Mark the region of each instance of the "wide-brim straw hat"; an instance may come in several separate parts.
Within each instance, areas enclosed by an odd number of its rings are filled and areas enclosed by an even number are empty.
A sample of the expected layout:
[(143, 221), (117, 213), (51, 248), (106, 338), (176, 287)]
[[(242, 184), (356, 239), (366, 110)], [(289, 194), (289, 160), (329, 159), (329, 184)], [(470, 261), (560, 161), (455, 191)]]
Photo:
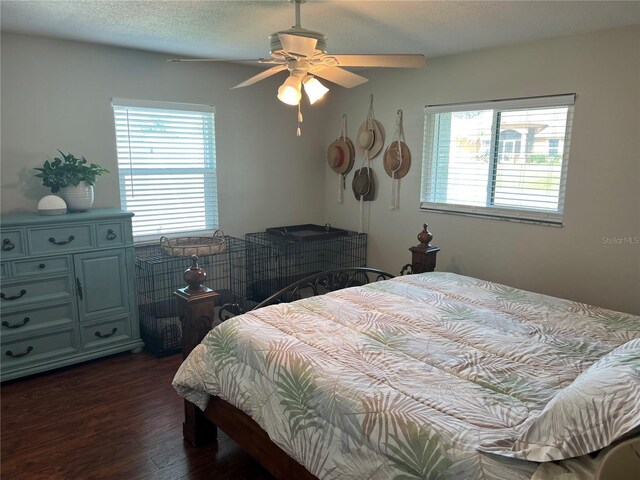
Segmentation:
[(347, 175), (352, 169), (354, 165), (355, 161), (355, 154), (356, 152), (355, 147), (352, 141), (347, 137), (345, 137), (344, 140), (347, 145), (348, 145), (349, 149), (349, 153), (348, 158), (349, 162), (348, 167), (344, 173), (343, 174), (343, 175)]
[(348, 143), (341, 139), (337, 139), (329, 145), (327, 152), (327, 161), (329, 165), (336, 173), (343, 174), (347, 173), (350, 168), (350, 163), (351, 152)]
[(368, 158), (371, 159), (377, 156), (382, 150), (384, 146), (384, 128), (380, 122), (374, 119), (365, 121), (359, 128), (357, 139), (358, 152), (364, 155), (365, 151), (368, 151)]
[(375, 185), (372, 168), (365, 167), (360, 169), (356, 170), (352, 183), (353, 194), (358, 201), (362, 195), (364, 201), (371, 201), (374, 197)]
[[(383, 165), (387, 174), (391, 177), (399, 179), (406, 176), (411, 166), (411, 154), (407, 145), (403, 142), (393, 141), (386, 150), (383, 159)], [(400, 143), (400, 149), (398, 146)]]

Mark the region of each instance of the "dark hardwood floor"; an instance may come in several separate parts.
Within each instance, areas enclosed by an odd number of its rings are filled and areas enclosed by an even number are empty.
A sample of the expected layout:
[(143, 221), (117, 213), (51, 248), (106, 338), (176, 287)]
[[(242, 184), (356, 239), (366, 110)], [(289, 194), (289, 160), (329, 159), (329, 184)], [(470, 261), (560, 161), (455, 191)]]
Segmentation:
[(181, 361), (180, 355), (159, 359), (146, 352), (139, 354), (124, 354), (6, 383), (1, 386), (1, 441), (0, 474), (2, 479), (12, 480), (29, 479), (154, 479), (163, 480), (198, 479), (273, 479), (270, 475), (258, 465), (223, 433), (219, 431), (217, 443), (196, 450), (183, 442), (181, 429), (183, 410), (182, 400), (171, 386), (171, 381)]

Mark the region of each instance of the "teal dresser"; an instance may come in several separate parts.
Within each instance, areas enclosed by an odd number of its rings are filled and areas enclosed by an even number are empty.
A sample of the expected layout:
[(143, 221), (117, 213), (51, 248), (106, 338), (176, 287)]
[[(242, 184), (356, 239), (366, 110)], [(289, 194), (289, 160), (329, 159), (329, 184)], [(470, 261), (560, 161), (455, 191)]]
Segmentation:
[(36, 214), (11, 214), (2, 216), (0, 226), (0, 314), (1, 318), (0, 339), (1, 346), (0, 377), (3, 381), (127, 350), (139, 353), (144, 345), (140, 339), (136, 300), (133, 240), (131, 226), (131, 213), (115, 209), (96, 209), (92, 211), (53, 216), (43, 216)]

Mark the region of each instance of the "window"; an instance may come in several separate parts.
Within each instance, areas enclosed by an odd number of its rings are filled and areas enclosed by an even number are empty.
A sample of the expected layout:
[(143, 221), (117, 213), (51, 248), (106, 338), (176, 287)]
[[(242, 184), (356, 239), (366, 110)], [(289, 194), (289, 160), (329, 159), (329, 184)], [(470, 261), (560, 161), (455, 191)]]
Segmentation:
[(425, 111), (425, 126), (421, 204), (423, 209), (555, 224), (562, 224), (562, 217), (573, 108), (575, 94), (450, 105), (426, 106)]
[(191, 232), (213, 232), (218, 226), (214, 107), (211, 106), (113, 99), (117, 149), (121, 204), (122, 208), (134, 212), (133, 233), (136, 241), (158, 239), (161, 235)]

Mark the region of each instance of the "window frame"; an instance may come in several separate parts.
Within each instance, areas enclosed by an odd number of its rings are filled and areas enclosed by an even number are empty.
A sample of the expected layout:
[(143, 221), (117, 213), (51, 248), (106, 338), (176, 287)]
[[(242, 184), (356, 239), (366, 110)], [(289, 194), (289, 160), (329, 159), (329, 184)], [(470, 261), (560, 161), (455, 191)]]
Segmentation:
[[(211, 113), (211, 137), (208, 158), (203, 167), (180, 168), (154, 168), (142, 169), (144, 175), (201, 173), (208, 175), (203, 178), (204, 186), (213, 184), (215, 197), (210, 206), (205, 197), (203, 200), (205, 211), (203, 220), (205, 224), (205, 228), (188, 229), (171, 232), (136, 235), (134, 227), (134, 244), (139, 245), (155, 243), (163, 236), (169, 236), (212, 235), (219, 227), (219, 207), (218, 202), (219, 192), (218, 187), (216, 131), (216, 111), (215, 106), (211, 105), (119, 98), (112, 98), (111, 102), (114, 125), (115, 142), (116, 150), (118, 150), (116, 108), (135, 108), (140, 109), (185, 112), (194, 112), (206, 114)], [(122, 171), (119, 158), (117, 157), (119, 190), (122, 209), (133, 212), (135, 221), (135, 209), (126, 206), (126, 196), (125, 175), (135, 175), (136, 169), (127, 169), (126, 174)]]
[[(508, 99), (433, 105), (427, 105), (424, 109), (424, 136), (420, 198), (420, 210), (452, 214), (557, 226), (562, 226), (564, 210), (567, 176), (575, 100), (575, 93), (566, 94)], [(567, 115), (562, 153), (557, 211), (491, 205), (495, 192), (497, 163), (501, 142), (498, 134), (500, 127), (500, 112), (518, 109), (542, 109), (551, 107), (567, 107)], [(485, 206), (477, 206), (431, 201), (438, 178), (435, 167), (434, 155), (438, 148), (438, 139), (435, 133), (439, 119), (436, 114), (473, 111), (493, 109), (493, 119), (491, 129), (491, 139), (489, 147), (489, 166), (487, 176), (487, 200)]]

